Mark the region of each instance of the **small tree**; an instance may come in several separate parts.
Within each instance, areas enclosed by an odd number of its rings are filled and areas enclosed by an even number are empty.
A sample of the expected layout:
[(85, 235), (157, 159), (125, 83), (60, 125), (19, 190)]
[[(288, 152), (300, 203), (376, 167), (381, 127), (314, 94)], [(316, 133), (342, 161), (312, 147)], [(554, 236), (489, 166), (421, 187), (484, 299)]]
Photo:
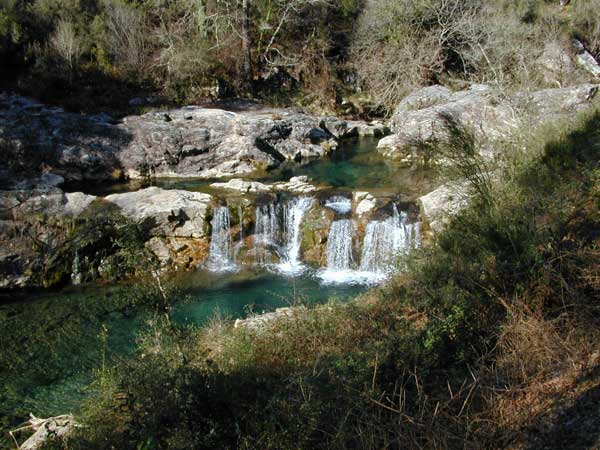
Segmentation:
[(75, 31), (75, 28), (71, 21), (64, 20), (60, 20), (57, 25), (55, 30), (50, 38), (50, 46), (56, 53), (67, 65), (69, 73), (69, 80), (71, 80), (73, 72), (77, 66), (79, 59), (83, 53), (83, 46), (82, 41)]

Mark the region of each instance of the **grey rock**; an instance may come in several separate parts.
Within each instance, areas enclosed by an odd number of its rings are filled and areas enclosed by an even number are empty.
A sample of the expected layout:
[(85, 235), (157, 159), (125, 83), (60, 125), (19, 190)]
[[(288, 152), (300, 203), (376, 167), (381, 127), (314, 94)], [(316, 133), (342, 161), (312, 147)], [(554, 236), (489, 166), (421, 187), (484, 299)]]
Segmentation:
[(237, 319), (234, 324), (234, 328), (242, 328), (254, 331), (259, 331), (271, 324), (277, 321), (284, 320), (288, 320), (298, 316), (298, 314), (307, 310), (303, 307), (285, 307), (283, 308), (279, 308), (272, 312), (257, 315), (244, 319)]
[(58, 189), (50, 191), (45, 190), (39, 191), (34, 190), (12, 191), (0, 191), (0, 215), (9, 218), (20, 218), (25, 216), (43, 214), (53, 216), (57, 218), (74, 217), (81, 215), (96, 198), (95, 196), (84, 194), (80, 192), (72, 193), (65, 193)]
[(444, 229), (451, 217), (455, 215), (467, 206), (471, 197), (468, 186), (465, 182), (452, 182), (443, 185), (430, 193), (419, 198), (422, 218), (428, 223), (432, 232), (437, 233)]
[(595, 77), (600, 77), (600, 65), (592, 55), (588, 52), (583, 44), (577, 39), (572, 39), (572, 46), (574, 54), (574, 58), (577, 64), (583, 69)]
[[(394, 134), (380, 140), (377, 148), (384, 156), (404, 162), (413, 162), (425, 156), (419, 154), (419, 143), (441, 141), (447, 138), (447, 131), (443, 116), (448, 115), (472, 130), (481, 142), (496, 142), (510, 138), (511, 133), (523, 126), (530, 127), (571, 114), (591, 106), (598, 89), (598, 85), (586, 84), (562, 89), (549, 89), (533, 92), (519, 92), (513, 95), (505, 96), (485, 85), (474, 85), (469, 90), (453, 93), (442, 101), (439, 96), (436, 104), (421, 109), (411, 110), (399, 108), (390, 121), (390, 126)], [(411, 104), (417, 103), (418, 93), (415, 93)], [(426, 91), (424, 101), (428, 103), (429, 95)]]
[(435, 85), (420, 89), (410, 94), (399, 103), (394, 112), (394, 115), (405, 112), (419, 110), (433, 106), (441, 103), (445, 103), (452, 97), (452, 91), (444, 86), (439, 85)]
[(108, 116), (91, 116), (69, 113), (57, 108), (49, 108), (29, 99), (4, 93), (0, 97), (0, 156), (12, 163), (18, 172), (39, 173), (43, 167), (50, 167), (52, 172), (68, 181), (104, 181), (121, 177), (140, 178), (148, 176), (213, 178), (234, 176), (276, 167), (284, 161), (300, 161), (321, 157), (337, 148), (338, 138), (347, 137), (352, 131), (346, 121), (328, 117), (315, 117), (290, 109), (268, 110), (255, 108), (236, 113), (217, 109), (189, 107), (125, 117), (121, 123), (114, 125)]
[(237, 191), (241, 193), (251, 193), (268, 192), (273, 190), (273, 187), (259, 182), (247, 181), (240, 179), (232, 179), (225, 183), (214, 183), (210, 186), (217, 189), (221, 189)]
[(563, 81), (574, 76), (576, 69), (569, 53), (560, 42), (552, 41), (545, 44), (543, 53), (542, 54), (537, 62), (543, 73), (545, 82), (557, 84), (560, 86)]
[(166, 190), (155, 187), (128, 193), (108, 195), (105, 200), (118, 206), (126, 217), (143, 224), (154, 236), (173, 237), (183, 237), (198, 238), (205, 237), (207, 232), (207, 217), (212, 199), (209, 194), (177, 190)]
[(306, 194), (314, 192), (318, 190), (318, 188), (310, 183), (309, 177), (305, 176), (297, 176), (292, 178), (287, 182), (274, 184), (274, 188), (277, 190), (289, 192), (299, 194)]

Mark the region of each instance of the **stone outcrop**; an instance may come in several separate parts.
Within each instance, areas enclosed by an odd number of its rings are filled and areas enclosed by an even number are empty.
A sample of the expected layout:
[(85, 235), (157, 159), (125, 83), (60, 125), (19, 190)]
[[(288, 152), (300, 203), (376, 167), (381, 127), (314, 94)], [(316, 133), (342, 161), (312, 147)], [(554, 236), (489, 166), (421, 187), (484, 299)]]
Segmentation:
[(257, 108), (236, 112), (192, 106), (124, 118), (118, 123), (106, 115), (89, 116), (70, 113), (58, 108), (50, 108), (27, 98), (0, 92), (0, 160), (15, 173), (27, 173), (29, 177), (48, 168), (69, 182), (84, 181), (103, 181), (122, 178), (167, 177), (219, 178), (247, 174), (276, 167), (286, 160), (296, 162), (321, 157), (337, 148), (339, 139), (362, 134), (380, 134), (386, 132), (382, 124), (349, 123), (338, 118), (309, 116), (292, 109), (272, 109)]
[(309, 182), (311, 181), (305, 176), (292, 177), (288, 182), (280, 182), (268, 184), (240, 179), (232, 179), (225, 183), (212, 183), (210, 187), (217, 189), (237, 192), (241, 194), (253, 194), (283, 191), (298, 194), (306, 194), (314, 192), (319, 189)]
[(451, 182), (443, 185), (426, 195), (419, 198), (419, 202), (421, 210), (421, 215), (424, 221), (427, 222), (430, 228), (433, 233), (439, 233), (449, 221), (451, 217), (457, 214), (468, 205), (470, 197), (468, 187), (465, 182)]
[(584, 70), (596, 78), (600, 77), (600, 65), (593, 56), (585, 47), (582, 42), (576, 39), (572, 39), (572, 47), (576, 63)]
[(134, 192), (105, 196), (106, 201), (114, 204), (119, 207), (124, 215), (133, 221), (141, 223), (147, 228), (151, 230), (152, 234), (167, 237), (205, 238), (208, 232), (206, 222), (212, 198), (209, 194), (178, 190), (166, 190), (155, 187), (151, 187)]
[(459, 123), (471, 129), (483, 144), (496, 142), (510, 138), (510, 134), (521, 127), (530, 128), (563, 117), (591, 106), (598, 90), (598, 85), (587, 84), (560, 89), (549, 89), (533, 92), (521, 92), (506, 96), (485, 85), (474, 85), (468, 90), (453, 93), (441, 86), (435, 86), (422, 89), (412, 94), (401, 102), (390, 121), (390, 126), (394, 134), (380, 140), (378, 150), (385, 156), (401, 162), (410, 163), (421, 160), (430, 156), (427, 152), (421, 152), (422, 144), (443, 141), (447, 136), (447, 127), (443, 116), (451, 116)]
[(155, 187), (152, 187), (129, 193), (108, 195), (104, 200), (119, 207), (123, 215), (131, 220), (140, 224), (146, 231), (149, 237), (145, 247), (156, 256), (163, 268), (181, 267), (185, 268), (194, 267), (200, 264), (207, 258), (209, 250), (209, 217), (212, 207), (213, 198), (209, 194), (177, 190), (166, 190)]

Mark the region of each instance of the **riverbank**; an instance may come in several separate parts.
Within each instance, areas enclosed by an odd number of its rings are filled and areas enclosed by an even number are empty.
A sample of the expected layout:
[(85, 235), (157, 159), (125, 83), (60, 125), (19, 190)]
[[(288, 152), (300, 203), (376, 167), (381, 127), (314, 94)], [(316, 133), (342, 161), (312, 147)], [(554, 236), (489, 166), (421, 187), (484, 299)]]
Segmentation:
[(135, 357), (100, 375), (97, 396), (85, 407), (84, 421), (92, 426), (72, 436), (68, 448), (96, 448), (107, 441), (134, 448), (145, 441), (158, 447), (282, 448), (417, 447), (440, 448), (541, 448), (559, 443), (562, 448), (593, 448), (598, 438), (595, 403), (598, 393), (598, 286), (596, 282), (598, 213), (598, 114), (592, 112), (573, 124), (549, 126), (543, 132), (526, 138), (527, 150), (505, 165), (501, 176), (489, 186), (492, 197), (476, 195), (471, 204), (451, 221), (432, 246), (422, 250), (413, 267), (367, 301), (342, 308), (301, 312), (291, 320), (276, 321), (257, 332), (217, 322), (203, 329), (176, 332), (165, 322), (143, 340)]

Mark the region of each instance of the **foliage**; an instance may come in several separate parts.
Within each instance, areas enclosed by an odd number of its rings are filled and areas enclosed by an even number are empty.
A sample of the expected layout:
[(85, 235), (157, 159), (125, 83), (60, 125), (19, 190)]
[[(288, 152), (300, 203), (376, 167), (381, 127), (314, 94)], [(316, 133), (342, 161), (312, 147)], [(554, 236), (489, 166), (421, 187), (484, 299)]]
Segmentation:
[[(548, 382), (560, 376), (562, 384), (584, 396), (596, 392), (580, 380), (578, 367), (599, 383), (598, 377), (587, 371), (598, 348), (599, 290), (597, 279), (600, 209), (597, 188), (600, 113), (594, 112), (573, 123), (554, 125), (538, 135), (527, 135), (528, 152), (509, 151), (494, 180), (475, 175), (481, 168), (476, 164), (466, 165), (460, 158), (472, 158), (472, 135), (456, 127), (446, 153), (454, 155), (460, 173), (471, 177), (476, 198), (416, 260), (413, 267), (384, 288), (351, 305), (331, 304), (311, 310), (299, 310), (294, 319), (274, 322), (257, 331), (231, 328), (219, 321), (204, 329), (182, 329), (158, 320), (139, 344), (136, 356), (116, 365), (88, 405), (83, 419), (88, 426), (66, 443), (68, 448), (235, 448), (506, 448), (527, 437), (535, 417), (540, 421), (540, 448), (560, 435), (563, 424), (534, 411), (546, 411)], [(564, 445), (574, 449), (591, 439), (585, 435)], [(578, 417), (596, 413), (589, 409), (574, 412)], [(565, 390), (554, 394), (566, 402)], [(528, 441), (534, 449), (537, 441)]]

